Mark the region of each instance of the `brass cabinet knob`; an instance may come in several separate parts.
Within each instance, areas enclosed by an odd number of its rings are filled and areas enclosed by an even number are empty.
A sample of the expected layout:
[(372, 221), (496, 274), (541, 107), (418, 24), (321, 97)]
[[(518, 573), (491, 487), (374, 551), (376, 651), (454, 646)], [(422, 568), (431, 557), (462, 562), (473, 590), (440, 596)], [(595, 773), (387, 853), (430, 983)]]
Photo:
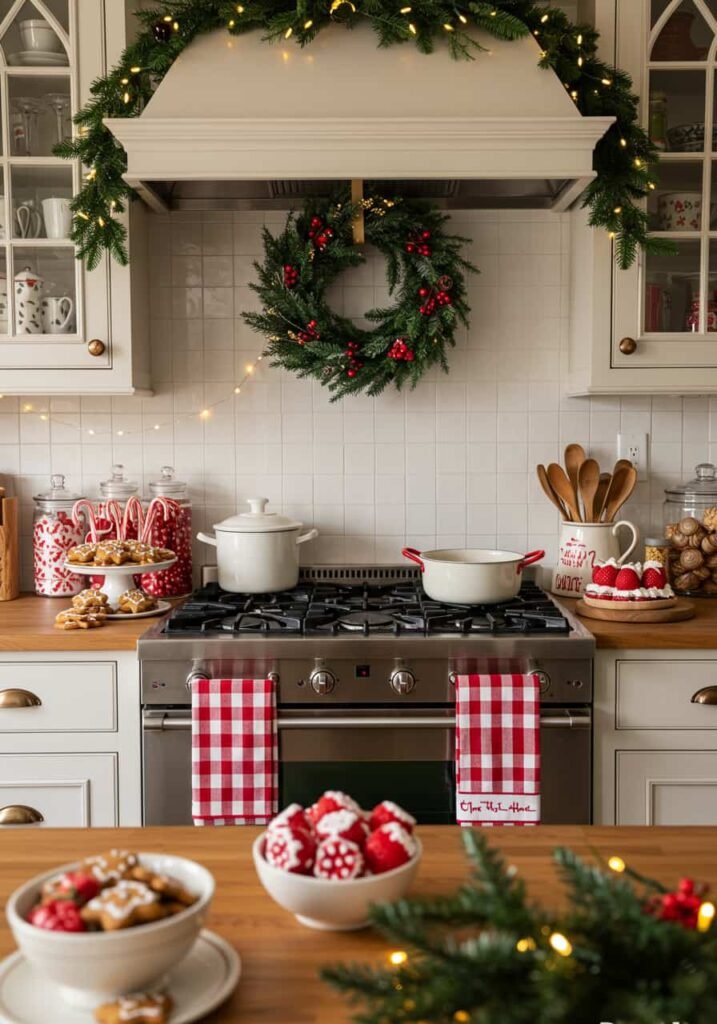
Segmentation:
[(20, 688), (9, 688), (0, 690), (0, 710), (5, 709), (17, 709), (22, 708), (37, 707), (42, 705), (41, 699), (31, 692)]
[(619, 348), (622, 353), (626, 355), (633, 355), (637, 348), (637, 343), (635, 339), (630, 337), (624, 337), (619, 343)]
[(691, 698), (691, 703), (714, 706), (717, 705), (717, 686), (713, 685), (700, 688)]
[(106, 345), (101, 339), (91, 339), (88, 344), (88, 350), (91, 355), (97, 357), (101, 356), (106, 351)]
[(44, 817), (40, 812), (33, 808), (25, 805), (8, 805), (0, 809), (0, 826), (27, 825), (38, 824), (44, 821)]

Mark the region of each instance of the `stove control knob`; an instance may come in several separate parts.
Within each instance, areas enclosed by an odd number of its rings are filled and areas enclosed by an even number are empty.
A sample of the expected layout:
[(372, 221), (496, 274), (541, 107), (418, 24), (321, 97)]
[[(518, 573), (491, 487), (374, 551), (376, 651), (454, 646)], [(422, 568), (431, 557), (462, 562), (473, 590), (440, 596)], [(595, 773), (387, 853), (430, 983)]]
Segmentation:
[(550, 690), (551, 684), (550, 676), (545, 671), (536, 671), (532, 674), (537, 678), (539, 685), (539, 691), (542, 696)]
[(320, 695), (325, 695), (330, 693), (334, 690), (336, 682), (336, 677), (332, 671), (324, 668), (318, 668), (311, 672), (309, 681), (314, 691)]
[(186, 682), (186, 687), (190, 692), (192, 688), (192, 685), (195, 681), (208, 680), (209, 676), (205, 672), (198, 670), (193, 670), (188, 676)]
[(393, 670), (389, 679), (390, 684), (395, 693), (402, 695), (410, 694), (414, 689), (416, 684), (414, 673), (404, 667), (400, 667)]

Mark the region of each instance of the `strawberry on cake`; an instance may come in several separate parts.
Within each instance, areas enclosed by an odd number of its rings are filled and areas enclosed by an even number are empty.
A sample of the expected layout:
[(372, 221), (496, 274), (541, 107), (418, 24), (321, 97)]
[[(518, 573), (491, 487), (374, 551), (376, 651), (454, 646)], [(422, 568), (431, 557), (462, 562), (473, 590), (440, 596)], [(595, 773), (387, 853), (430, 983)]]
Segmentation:
[(592, 581), (585, 589), (585, 598), (604, 602), (629, 603), (674, 599), (674, 593), (667, 581), (664, 566), (656, 561), (645, 561), (644, 566), (640, 563), (626, 563), (619, 565), (613, 558), (605, 562), (597, 562), (593, 568)]

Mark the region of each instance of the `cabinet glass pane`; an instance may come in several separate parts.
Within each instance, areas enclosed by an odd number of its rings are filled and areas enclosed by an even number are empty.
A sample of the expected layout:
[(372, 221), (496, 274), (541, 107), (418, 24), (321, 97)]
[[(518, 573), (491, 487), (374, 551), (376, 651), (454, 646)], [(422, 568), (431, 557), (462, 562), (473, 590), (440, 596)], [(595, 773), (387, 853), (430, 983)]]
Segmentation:
[(47, 238), (68, 240), (71, 227), (71, 216), (69, 205), (72, 195), (72, 169), (69, 165), (57, 167), (30, 167), (24, 166), (11, 168), (12, 197), (12, 238)]
[(70, 82), (68, 76), (44, 75), (31, 77), (9, 74), (8, 86), (10, 114), (11, 155), (26, 157), (51, 156), (53, 147), (71, 132)]
[(15, 334), (69, 334), (75, 331), (76, 294), (75, 290), (76, 270), (74, 250), (69, 246), (35, 248), (22, 246), (13, 249), (14, 265), (14, 278)]
[(681, 2), (661, 0), (652, 0), (652, 22), (653, 26), (668, 10), (668, 16), (654, 44), (651, 55), (652, 61), (698, 61), (705, 60), (713, 39), (713, 31), (694, 0), (685, 0)]
[(645, 307), (644, 328), (646, 332), (683, 332), (696, 330), (694, 304), (699, 315), (700, 271), (700, 243), (696, 241), (679, 241), (679, 253), (672, 255), (645, 255)]
[(648, 133), (658, 149), (673, 152), (689, 152), (700, 153), (704, 152), (706, 79), (704, 71), (680, 70), (652, 70), (650, 74)]
[[(69, 22), (68, 13), (68, 0), (45, 0), (44, 6), (50, 17), (30, 0), (25, 1), (9, 23), (0, 42), (6, 62), (11, 66), (28, 67), (51, 67), (66, 66), (68, 62), (66, 43)], [(0, 0), (0, 18), (5, 19), (14, 5), (8, 0)]]
[(7, 282), (7, 266), (5, 250), (0, 248), (0, 339), (4, 336), (8, 336), (8, 305)]
[(699, 232), (702, 227), (702, 189), (703, 169), (701, 163), (691, 161), (686, 163), (664, 163), (660, 165), (657, 188), (648, 199), (649, 226), (651, 231), (668, 232)]

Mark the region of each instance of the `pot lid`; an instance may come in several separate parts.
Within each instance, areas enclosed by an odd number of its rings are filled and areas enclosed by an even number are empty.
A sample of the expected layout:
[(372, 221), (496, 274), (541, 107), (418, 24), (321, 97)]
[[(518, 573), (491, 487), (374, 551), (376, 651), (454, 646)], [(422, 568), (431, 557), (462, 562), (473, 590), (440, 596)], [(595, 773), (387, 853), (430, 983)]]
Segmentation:
[(670, 498), (681, 499), (688, 495), (713, 498), (717, 501), (717, 467), (711, 463), (700, 463), (695, 468), (695, 478), (683, 484), (665, 489), (665, 494)]
[(254, 533), (277, 532), (300, 529), (303, 524), (289, 517), (266, 511), (269, 499), (263, 497), (247, 498), (251, 510), (228, 518), (213, 527), (215, 531), (238, 533)]
[(55, 474), (51, 476), (50, 484), (50, 488), (46, 491), (34, 496), (34, 501), (49, 502), (73, 503), (81, 498), (82, 496), (69, 490), (65, 485), (65, 476), (61, 474)]

